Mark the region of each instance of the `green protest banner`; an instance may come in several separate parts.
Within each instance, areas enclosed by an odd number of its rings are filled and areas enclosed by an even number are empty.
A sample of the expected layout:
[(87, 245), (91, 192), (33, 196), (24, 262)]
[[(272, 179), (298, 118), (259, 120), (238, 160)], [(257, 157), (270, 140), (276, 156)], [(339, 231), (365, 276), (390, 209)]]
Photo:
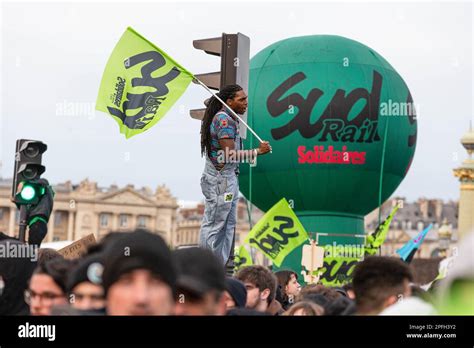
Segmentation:
[(297, 247), (303, 243), (308, 239), (308, 234), (289, 205), (286, 199), (283, 198), (271, 208), (266, 213), (252, 229), (245, 240), (245, 243), (251, 244), (263, 252), (276, 266), (280, 266), (286, 256)]
[(398, 203), (392, 210), (388, 217), (380, 224), (372, 234), (368, 235), (366, 240), (365, 247), (365, 251), (366, 255), (375, 255), (377, 251), (381, 246), (384, 242), (387, 236), (390, 225), (393, 218), (399, 207)]
[(115, 47), (107, 63), (102, 79), (96, 104), (96, 109), (111, 115), (119, 125), (120, 131), (127, 139), (148, 130), (164, 116), (185, 91), (195, 76), (176, 62), (163, 51), (129, 27), (125, 32)]
[(237, 271), (242, 268), (248, 266), (253, 265), (253, 261), (250, 253), (246, 248), (244, 245), (241, 245), (235, 253), (235, 257), (234, 261), (235, 267), (235, 271)]
[(351, 282), (354, 269), (357, 264), (362, 259), (353, 257), (325, 257), (323, 267), (318, 270), (318, 272), (321, 272), (320, 282), (325, 285), (332, 286), (339, 286)]

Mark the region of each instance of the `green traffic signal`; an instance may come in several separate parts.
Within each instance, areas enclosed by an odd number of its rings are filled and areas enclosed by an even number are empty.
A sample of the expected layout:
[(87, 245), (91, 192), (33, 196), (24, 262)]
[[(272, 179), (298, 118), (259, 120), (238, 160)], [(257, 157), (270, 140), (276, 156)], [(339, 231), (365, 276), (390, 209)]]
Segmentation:
[(33, 205), (37, 204), (46, 191), (46, 188), (40, 184), (36, 183), (26, 182), (24, 181), (19, 184), (18, 188), (18, 192), (15, 197), (13, 201), (17, 204), (24, 204)]
[(34, 187), (30, 185), (24, 185), (20, 193), (21, 198), (26, 201), (33, 201), (36, 196), (36, 191)]

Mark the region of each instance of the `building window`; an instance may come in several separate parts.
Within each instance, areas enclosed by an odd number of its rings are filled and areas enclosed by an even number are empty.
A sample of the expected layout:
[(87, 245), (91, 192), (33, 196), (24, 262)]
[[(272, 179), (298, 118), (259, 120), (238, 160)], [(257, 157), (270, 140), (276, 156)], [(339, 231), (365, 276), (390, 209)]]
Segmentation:
[(411, 221), (407, 221), (407, 229), (410, 230), (412, 229), (412, 222)]
[(422, 222), (418, 222), (418, 226), (417, 227), (419, 231), (423, 230), (424, 226), (424, 223)]
[(4, 209), (2, 208), (0, 208), (0, 220), (3, 220), (4, 216)]
[(119, 217), (119, 226), (122, 228), (126, 228), (128, 225), (128, 216), (124, 214), (120, 214)]
[(147, 217), (145, 216), (138, 216), (138, 220), (137, 225), (138, 228), (146, 228), (147, 226)]
[(111, 214), (101, 213), (100, 216), (100, 227), (108, 227), (109, 223), (109, 215)]
[(58, 211), (57, 210), (54, 214), (54, 226), (56, 227), (61, 225), (62, 221), (62, 212)]

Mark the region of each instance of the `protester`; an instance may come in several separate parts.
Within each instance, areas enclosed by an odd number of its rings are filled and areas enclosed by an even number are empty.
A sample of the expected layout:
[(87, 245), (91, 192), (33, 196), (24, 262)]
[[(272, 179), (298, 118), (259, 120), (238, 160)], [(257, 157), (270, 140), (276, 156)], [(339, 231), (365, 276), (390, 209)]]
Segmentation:
[(234, 278), (226, 277), (226, 289), (224, 293), (226, 306), (226, 310), (228, 311), (235, 308), (245, 308), (247, 297), (247, 292), (244, 284), (240, 281)]
[(62, 259), (64, 258), (57, 250), (49, 248), (40, 248), (38, 251), (38, 264), (42, 264), (51, 260), (58, 258)]
[(174, 251), (173, 255), (176, 262), (178, 271), (177, 288), (178, 293), (175, 311), (176, 315), (224, 315), (226, 311), (226, 300), (224, 293), (226, 288), (224, 267), (217, 257), (209, 250), (198, 248), (186, 248)]
[(356, 313), (356, 306), (354, 301), (349, 298), (345, 296), (341, 296), (333, 300), (326, 303), (324, 307), (325, 311), (325, 315), (330, 316), (341, 316), (352, 315)]
[(30, 311), (32, 315), (51, 315), (51, 311), (54, 306), (64, 305), (68, 303), (67, 298), (66, 286), (68, 273), (69, 273), (73, 266), (73, 262), (69, 260), (58, 258), (54, 259), (39, 265), (34, 271), (29, 283), (29, 287), (25, 292), (25, 301), (30, 307)]
[[(31, 258), (25, 257), (3, 257), (0, 261), (0, 315), (27, 315), (30, 313), (28, 304), (25, 301), (24, 293), (28, 286), (28, 282), (37, 264), (35, 257)], [(17, 240), (12, 239), (5, 235), (2, 236), (6, 236), (0, 242), (0, 248), (4, 249), (20, 247), (24, 245)]]
[(113, 238), (104, 248), (104, 267), (102, 279), (106, 301), (106, 312), (110, 315), (169, 315), (174, 313), (174, 297), (176, 293), (176, 280), (177, 274), (170, 250), (162, 238), (155, 234), (142, 230), (131, 232), (126, 232), (119, 236)]
[(102, 278), (103, 264), (102, 255), (98, 254), (93, 254), (80, 260), (77, 266), (73, 270), (68, 279), (68, 295), (69, 301), (72, 307), (81, 310), (102, 310), (105, 306), (104, 292), (101, 284), (102, 282)]
[(343, 285), (342, 288), (345, 292), (347, 297), (352, 300), (355, 300), (355, 296), (353, 288), (353, 284), (351, 283), (347, 283)]
[(280, 288), (280, 292), (276, 292), (282, 297), (277, 296), (277, 299), (281, 304), (284, 310), (287, 310), (296, 300), (296, 296), (300, 293), (301, 286), (298, 282), (298, 275), (294, 272), (290, 270), (282, 270), (275, 273), (278, 281), (278, 287)]
[(290, 307), (290, 309), (283, 313), (283, 315), (288, 316), (320, 316), (324, 315), (324, 308), (312, 302), (308, 301), (302, 301), (294, 304)]
[(201, 155), (206, 157), (206, 163), (201, 179), (201, 187), (205, 200), (205, 210), (200, 232), (199, 246), (212, 250), (220, 260), (222, 264), (227, 264), (233, 268), (233, 261), (231, 257), (236, 224), (237, 205), (239, 198), (239, 184), (238, 180), (239, 162), (265, 154), (271, 151), (271, 147), (268, 142), (262, 142), (257, 149), (243, 150), (239, 130), (239, 120), (228, 109), (229, 108), (237, 114), (245, 114), (248, 104), (246, 92), (239, 85), (228, 85), (222, 87), (217, 94), (220, 99), (227, 104), (227, 108), (214, 96), (210, 98), (205, 111), (201, 126)]
[(407, 297), (387, 307), (379, 313), (382, 315), (387, 315), (391, 316), (398, 315), (436, 315), (437, 312), (433, 305), (429, 303), (418, 297)]
[(229, 309), (226, 314), (226, 316), (271, 316), (269, 313), (263, 312), (248, 308), (240, 308), (236, 307), (236, 308)]
[(247, 298), (246, 307), (255, 310), (268, 313), (272, 315), (278, 315), (284, 313), (280, 303), (275, 300), (275, 296), (277, 280), (271, 271), (262, 266), (255, 265), (242, 268), (236, 275), (237, 279), (244, 283), (247, 291)]
[(11, 248), (19, 250), (25, 248), (29, 248), (30, 254), (24, 257), (3, 257), (0, 261), (0, 283), (1, 287), (0, 296), (0, 315), (27, 315), (30, 311), (29, 306), (25, 301), (25, 291), (28, 287), (28, 283), (41, 258), (41, 253), (38, 253), (38, 249), (47, 233), (47, 225), (53, 206), (53, 201), (54, 193), (46, 179), (38, 179), (30, 182), (42, 185), (45, 189), (45, 193), (36, 205), (28, 205), (28, 243), (21, 242), (16, 238), (12, 237), (0, 232), (0, 247), (5, 250)]
[(333, 288), (320, 284), (308, 284), (301, 289), (299, 293), (298, 300), (303, 300), (307, 298), (311, 295), (321, 295), (327, 299), (328, 301), (332, 301), (340, 297), (342, 295)]
[(411, 271), (408, 265), (399, 259), (394, 257), (371, 256), (366, 258), (356, 266), (353, 276), (353, 284), (358, 315), (377, 315), (386, 308), (401, 300), (409, 297), (411, 293), (410, 288), (410, 283), (413, 279)]

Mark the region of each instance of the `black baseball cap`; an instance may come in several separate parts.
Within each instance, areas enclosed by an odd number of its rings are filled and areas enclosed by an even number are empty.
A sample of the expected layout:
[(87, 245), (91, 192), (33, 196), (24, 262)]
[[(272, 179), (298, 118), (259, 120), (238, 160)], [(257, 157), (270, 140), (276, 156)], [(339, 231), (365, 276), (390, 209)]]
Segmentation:
[(219, 259), (209, 250), (195, 247), (175, 250), (173, 254), (177, 266), (178, 272), (177, 285), (178, 291), (185, 291), (198, 297), (202, 297), (210, 291), (214, 291), (221, 292), (225, 290), (225, 271), (223, 266)]

